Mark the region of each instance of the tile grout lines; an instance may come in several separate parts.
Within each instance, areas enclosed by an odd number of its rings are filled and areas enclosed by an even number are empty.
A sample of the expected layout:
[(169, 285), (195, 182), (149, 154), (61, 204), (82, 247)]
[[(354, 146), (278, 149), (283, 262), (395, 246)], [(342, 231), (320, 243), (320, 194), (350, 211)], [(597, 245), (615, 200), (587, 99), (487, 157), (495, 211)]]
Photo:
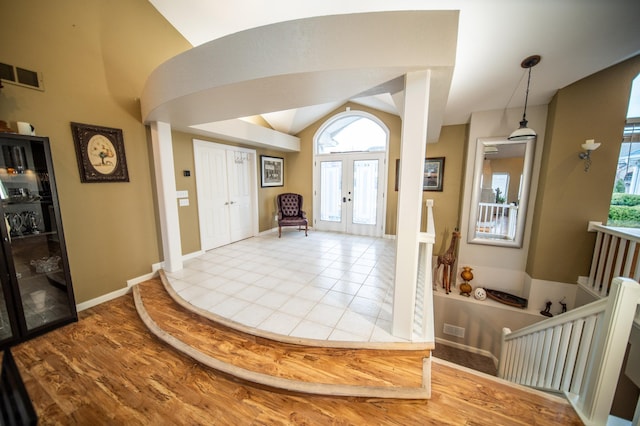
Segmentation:
[(185, 268), (175, 273), (168, 273), (171, 284), (178, 293), (192, 304), (249, 326), (286, 335), (319, 339), (362, 341), (403, 341), (391, 335), (391, 311), (395, 245), (394, 241), (368, 237), (347, 236), (342, 234), (314, 232), (305, 238), (303, 234), (286, 232), (280, 240), (275, 233), (269, 233), (212, 250), (197, 258), (185, 262)]

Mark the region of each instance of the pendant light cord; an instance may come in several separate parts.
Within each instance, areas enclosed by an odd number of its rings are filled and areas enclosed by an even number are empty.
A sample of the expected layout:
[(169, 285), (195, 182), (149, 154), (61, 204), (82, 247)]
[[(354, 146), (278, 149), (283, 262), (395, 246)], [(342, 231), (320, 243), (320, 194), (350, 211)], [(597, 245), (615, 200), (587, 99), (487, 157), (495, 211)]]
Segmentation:
[(523, 121), (527, 122), (526, 121), (526, 111), (528, 100), (529, 88), (530, 84), (531, 70), (532, 67), (529, 67), (529, 71), (527, 83), (527, 87), (525, 97), (525, 102), (523, 114)]

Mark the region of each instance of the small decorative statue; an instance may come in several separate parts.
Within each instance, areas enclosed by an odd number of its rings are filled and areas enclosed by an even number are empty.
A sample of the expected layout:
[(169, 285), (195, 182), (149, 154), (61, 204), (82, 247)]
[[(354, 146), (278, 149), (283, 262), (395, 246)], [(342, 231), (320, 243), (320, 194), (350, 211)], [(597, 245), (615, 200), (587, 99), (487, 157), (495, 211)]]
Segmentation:
[(540, 311), (540, 314), (548, 317), (552, 317), (553, 316), (550, 312), (550, 310), (552, 303), (551, 301), (548, 301), (547, 300), (545, 309), (542, 311)]
[(460, 295), (465, 295), (463, 296), (469, 297), (472, 291), (472, 287), (469, 283), (473, 278), (472, 268), (468, 266), (464, 266), (460, 275), (464, 281), (464, 282), (460, 284), (459, 291), (460, 289)]
[(562, 306), (561, 313), (563, 313), (567, 312), (567, 303), (563, 301), (566, 299), (564, 298), (560, 301), (559, 302), (561, 305)]
[(447, 295), (450, 291), (451, 281), (453, 281), (454, 275), (454, 271), (452, 267), (454, 265), (456, 258), (455, 247), (456, 249), (456, 243), (460, 236), (460, 234), (457, 230), (452, 233), (451, 243), (447, 251), (443, 254), (437, 257), (437, 261), (436, 272), (443, 264), (442, 285)]

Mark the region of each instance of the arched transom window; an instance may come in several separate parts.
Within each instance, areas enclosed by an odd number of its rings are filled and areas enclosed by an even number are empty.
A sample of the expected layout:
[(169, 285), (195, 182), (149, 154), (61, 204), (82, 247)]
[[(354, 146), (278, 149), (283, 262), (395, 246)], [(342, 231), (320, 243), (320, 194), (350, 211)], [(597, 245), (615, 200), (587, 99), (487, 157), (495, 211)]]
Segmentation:
[(348, 111), (337, 115), (325, 123), (318, 133), (316, 139), (316, 154), (323, 154), (342, 153), (357, 152), (386, 152), (388, 136), (387, 131), (375, 117), (362, 112), (354, 112)]

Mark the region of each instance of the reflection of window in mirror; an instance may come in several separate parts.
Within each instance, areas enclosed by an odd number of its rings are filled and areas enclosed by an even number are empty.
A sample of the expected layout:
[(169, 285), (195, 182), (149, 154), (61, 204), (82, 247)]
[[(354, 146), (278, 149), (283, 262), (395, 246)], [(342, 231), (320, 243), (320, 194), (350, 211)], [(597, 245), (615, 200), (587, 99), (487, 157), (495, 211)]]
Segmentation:
[(493, 173), (492, 178), (492, 187), (495, 191), (496, 195), (495, 203), (501, 204), (510, 203), (512, 199), (508, 198), (509, 192), (509, 173)]
[(517, 202), (519, 205), (521, 199), (523, 195), (523, 187), (524, 181), (523, 174), (521, 174), (520, 177), (519, 185), (518, 190), (518, 198)]

